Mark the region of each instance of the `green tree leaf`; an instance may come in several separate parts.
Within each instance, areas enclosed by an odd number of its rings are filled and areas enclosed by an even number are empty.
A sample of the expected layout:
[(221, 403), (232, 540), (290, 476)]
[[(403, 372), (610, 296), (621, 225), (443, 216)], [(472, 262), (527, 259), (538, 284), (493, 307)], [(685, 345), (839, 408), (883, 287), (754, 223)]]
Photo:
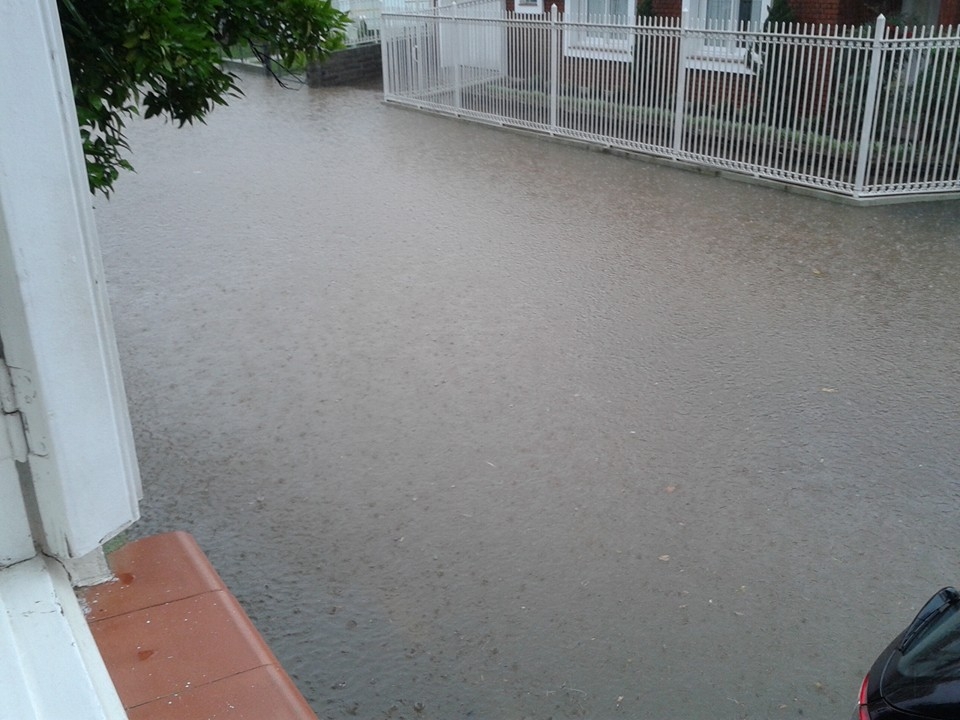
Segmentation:
[(203, 119), (214, 108), (241, 94), (234, 75), (223, 68), (221, 61), (231, 47), (243, 44), (269, 46), (274, 57), (289, 66), (298, 60), (322, 60), (341, 46), (348, 15), (334, 8), (329, 0), (58, 0), (61, 21), (91, 190), (109, 195), (121, 169), (133, 169), (124, 156), (129, 150), (124, 133), (124, 119), (142, 113), (145, 118), (164, 117), (181, 125)]

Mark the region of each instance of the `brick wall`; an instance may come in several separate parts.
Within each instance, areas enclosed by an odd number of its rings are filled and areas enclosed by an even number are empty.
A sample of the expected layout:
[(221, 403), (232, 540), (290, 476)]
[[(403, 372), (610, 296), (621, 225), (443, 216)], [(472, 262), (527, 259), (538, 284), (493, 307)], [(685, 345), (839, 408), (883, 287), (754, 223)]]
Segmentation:
[(843, 6), (852, 4), (839, 0), (794, 0), (790, 3), (799, 23), (814, 24), (831, 24), (844, 23), (848, 21), (846, 17), (852, 8)]
[(370, 44), (342, 50), (333, 54), (324, 62), (311, 64), (307, 70), (307, 81), (310, 87), (356, 84), (382, 79), (381, 48), (379, 44)]
[(960, 0), (941, 0), (940, 9), (939, 22), (943, 25), (960, 25)]
[(679, 17), (682, 12), (682, 4), (681, 0), (653, 0), (652, 5), (654, 15), (660, 17)]

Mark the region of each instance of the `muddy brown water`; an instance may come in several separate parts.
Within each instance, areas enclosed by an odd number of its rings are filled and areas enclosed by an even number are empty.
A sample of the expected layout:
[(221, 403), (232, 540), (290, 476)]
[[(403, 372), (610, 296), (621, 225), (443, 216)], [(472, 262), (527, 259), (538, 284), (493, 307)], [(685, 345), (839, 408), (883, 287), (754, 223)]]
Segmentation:
[(145, 489), (142, 518), (132, 536), (181, 528), (193, 532), (321, 718), (641, 718), (675, 720), (849, 717), (862, 673), (929, 594), (960, 579), (957, 560), (960, 440), (960, 202), (853, 208), (382, 105), (377, 88), (286, 91), (253, 74), (244, 80), (246, 98), (183, 131), (155, 121), (130, 126), (137, 175), (124, 175), (111, 201), (98, 200), (97, 216)]

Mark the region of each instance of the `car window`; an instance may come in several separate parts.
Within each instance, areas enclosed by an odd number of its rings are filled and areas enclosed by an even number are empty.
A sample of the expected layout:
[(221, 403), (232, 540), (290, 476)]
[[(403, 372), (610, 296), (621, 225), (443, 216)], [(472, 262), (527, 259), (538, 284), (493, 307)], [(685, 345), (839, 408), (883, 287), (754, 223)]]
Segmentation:
[(897, 670), (902, 676), (916, 680), (937, 680), (960, 679), (960, 608), (955, 607), (934, 620), (910, 645), (897, 664)]

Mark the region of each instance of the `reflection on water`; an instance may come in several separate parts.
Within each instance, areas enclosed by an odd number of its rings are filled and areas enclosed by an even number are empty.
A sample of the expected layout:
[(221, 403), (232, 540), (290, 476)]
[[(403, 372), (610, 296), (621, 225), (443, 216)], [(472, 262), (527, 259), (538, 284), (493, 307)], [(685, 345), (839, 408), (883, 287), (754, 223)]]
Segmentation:
[(850, 208), (384, 106), (374, 89), (281, 90), (254, 75), (244, 82), (245, 99), (211, 116), (209, 126), (180, 130), (154, 122), (130, 128), (137, 170), (97, 212), (145, 486), (141, 535), (182, 527), (195, 535), (322, 718), (732, 718), (845, 717), (871, 660), (934, 589), (957, 580), (955, 556), (960, 390), (960, 204)]

